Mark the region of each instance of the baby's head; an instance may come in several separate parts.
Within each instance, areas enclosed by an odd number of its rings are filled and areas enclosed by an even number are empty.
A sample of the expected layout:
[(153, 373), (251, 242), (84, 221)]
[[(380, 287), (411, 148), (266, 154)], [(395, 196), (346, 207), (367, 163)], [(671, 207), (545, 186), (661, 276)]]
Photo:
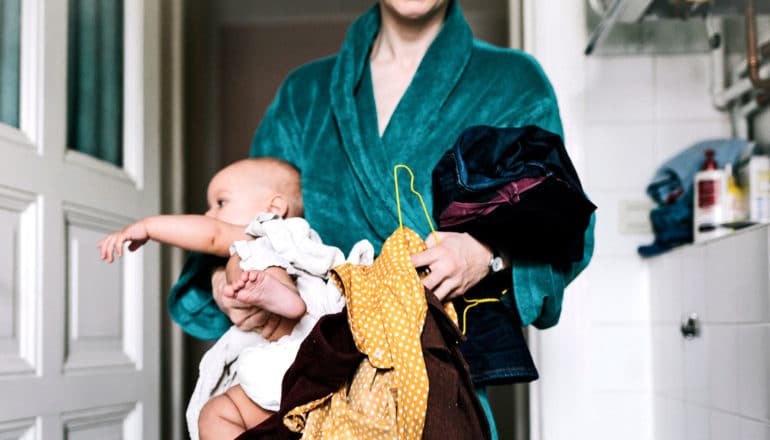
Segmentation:
[(205, 215), (233, 224), (244, 225), (250, 223), (258, 212), (271, 212), (285, 218), (303, 216), (303, 209), (300, 173), (294, 166), (282, 160), (273, 158), (251, 158), (235, 162), (219, 171), (209, 183), (207, 197), (209, 208)]

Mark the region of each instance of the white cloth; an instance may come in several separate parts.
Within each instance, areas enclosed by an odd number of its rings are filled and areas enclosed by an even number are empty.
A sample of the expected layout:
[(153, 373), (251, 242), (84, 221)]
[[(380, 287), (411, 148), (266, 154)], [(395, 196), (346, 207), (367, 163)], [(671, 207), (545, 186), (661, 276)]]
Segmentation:
[(260, 213), (246, 229), (246, 233), (256, 239), (235, 242), (231, 247), (231, 254), (237, 253), (241, 259), (241, 269), (246, 270), (262, 270), (272, 266), (284, 267), (294, 279), (301, 297), (305, 303), (307, 312), (297, 324), (291, 333), (274, 342), (267, 341), (261, 335), (251, 332), (244, 332), (233, 326), (204, 354), (199, 365), (199, 377), (189, 402), (186, 414), (191, 440), (198, 440), (197, 423), (201, 408), (210, 398), (223, 393), (231, 387), (240, 384), (248, 396), (261, 407), (270, 411), (277, 411), (279, 407), (283, 375), (294, 360), (299, 346), (322, 315), (339, 312), (345, 305), (344, 298), (328, 276), (329, 270), (334, 266), (348, 262), (355, 264), (372, 264), (374, 253), (372, 245), (365, 239), (354, 246), (347, 260), (338, 248), (324, 245), (315, 231), (301, 218), (282, 219), (272, 214)]

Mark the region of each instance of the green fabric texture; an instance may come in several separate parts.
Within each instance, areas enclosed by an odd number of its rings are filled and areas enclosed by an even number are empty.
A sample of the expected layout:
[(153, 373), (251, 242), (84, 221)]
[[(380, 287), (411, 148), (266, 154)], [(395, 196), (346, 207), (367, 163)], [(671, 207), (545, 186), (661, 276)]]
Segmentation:
[(123, 0), (69, 0), (68, 53), (68, 110), (67, 143), (68, 147), (119, 166), (123, 165)]
[[(271, 156), (286, 159), (301, 169), (305, 216), (327, 244), (340, 247), (346, 254), (355, 242), (366, 238), (379, 250), (384, 241), (399, 225), (393, 181), (393, 167), (397, 164), (407, 164), (415, 172), (415, 188), (421, 193), (431, 213), (431, 172), (440, 158), (454, 143), (463, 129), (473, 125), (508, 127), (535, 125), (552, 132), (563, 134), (556, 99), (550, 84), (536, 61), (522, 51), (499, 48), (474, 39), (458, 4), (452, 1), (449, 8), (446, 22), (424, 57), (412, 81), (393, 114), (382, 137), (379, 136), (368, 66), (368, 55), (380, 25), (379, 5), (375, 5), (352, 25), (339, 54), (304, 65), (290, 74), (280, 88), (253, 139), (250, 156)], [(561, 271), (546, 265), (515, 261), (513, 271), (514, 294), (523, 324), (546, 328), (558, 323), (565, 286), (587, 265), (593, 250), (593, 218), (585, 236), (585, 259)], [(430, 230), (419, 202), (409, 191), (409, 176), (404, 172), (399, 178), (404, 225), (426, 237)]]
[(170, 292), (167, 304), (171, 318), (181, 326), (187, 333), (196, 338), (210, 340), (217, 339), (229, 329), (232, 324), (227, 316), (217, 307), (211, 292), (211, 268), (226, 265), (227, 260), (223, 258), (199, 253), (191, 253), (182, 269), (182, 273)]
[(0, 0), (0, 123), (19, 128), (20, 96), (20, 55), (21, 7), (20, 0)]

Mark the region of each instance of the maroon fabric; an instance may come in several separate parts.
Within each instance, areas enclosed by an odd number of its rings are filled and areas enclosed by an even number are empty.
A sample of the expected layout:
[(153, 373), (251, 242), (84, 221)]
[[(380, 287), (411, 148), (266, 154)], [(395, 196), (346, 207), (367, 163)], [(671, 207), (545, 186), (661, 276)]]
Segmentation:
[(284, 415), (293, 408), (317, 399), (336, 391), (353, 375), (364, 356), (356, 348), (348, 325), (346, 308), (342, 312), (322, 317), (301, 345), (294, 363), (287, 371), (282, 382), (282, 396), (280, 410), (258, 426), (246, 431), (237, 438), (238, 440), (255, 439), (299, 439), (300, 435), (292, 432), (285, 427), (282, 421)]
[(521, 194), (543, 182), (547, 178), (544, 176), (539, 177), (525, 177), (507, 184), (496, 191), (497, 195), (488, 201), (480, 202), (465, 202), (455, 201), (450, 203), (440, 216), (439, 223), (443, 227), (450, 227), (467, 222), (488, 214), (498, 208), (500, 205), (518, 203)]
[[(429, 313), (427, 314), (422, 336), (423, 352), (430, 385), (423, 438), (431, 440), (442, 440), (487, 439), (491, 437), (488, 422), (472, 385), (467, 366), (460, 353), (458, 343), (463, 337), (444, 312), (440, 302), (431, 294), (427, 294)], [(264, 422), (240, 435), (236, 440), (267, 439), (298, 439), (301, 435), (290, 432), (282, 423), (283, 416), (292, 409), (336, 391), (353, 376), (363, 356), (355, 347), (347, 320), (347, 313), (344, 309), (341, 313), (326, 316), (320, 320), (300, 347), (297, 357), (283, 379), (281, 409)]]

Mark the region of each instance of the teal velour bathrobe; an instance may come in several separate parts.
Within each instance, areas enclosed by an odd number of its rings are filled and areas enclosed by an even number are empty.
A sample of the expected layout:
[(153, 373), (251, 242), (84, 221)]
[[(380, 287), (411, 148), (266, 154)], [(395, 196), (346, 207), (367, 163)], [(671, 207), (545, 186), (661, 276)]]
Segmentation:
[[(375, 6), (353, 24), (339, 53), (303, 66), (291, 73), (280, 88), (255, 135), (251, 149), (251, 156), (276, 156), (287, 160), (301, 169), (306, 220), (318, 231), (325, 243), (339, 247), (346, 253), (357, 240), (369, 239), (377, 250), (399, 225), (393, 182), (393, 167), (397, 164), (407, 164), (415, 172), (415, 186), (431, 209), (431, 172), (441, 156), (450, 148), (462, 130), (472, 125), (507, 127), (535, 125), (560, 135), (562, 131), (557, 104), (552, 88), (540, 67), (530, 56), (516, 50), (498, 48), (474, 39), (457, 2), (450, 2), (446, 22), (431, 45), (381, 137), (378, 132), (368, 59), (371, 46), (380, 24), (379, 6)], [(523, 324), (546, 328), (556, 324), (560, 314), (564, 288), (587, 265), (593, 250), (593, 218), (585, 234), (584, 260), (560, 271), (548, 265), (516, 261), (512, 271), (515, 300)], [(218, 337), (227, 323), (218, 317), (205, 277), (194, 279), (201, 266), (193, 255), (172, 293), (169, 303), (172, 315), (188, 332), (200, 337)], [(430, 230), (419, 202), (408, 190), (409, 177), (405, 172), (401, 177), (401, 202), (404, 224), (426, 237)]]

